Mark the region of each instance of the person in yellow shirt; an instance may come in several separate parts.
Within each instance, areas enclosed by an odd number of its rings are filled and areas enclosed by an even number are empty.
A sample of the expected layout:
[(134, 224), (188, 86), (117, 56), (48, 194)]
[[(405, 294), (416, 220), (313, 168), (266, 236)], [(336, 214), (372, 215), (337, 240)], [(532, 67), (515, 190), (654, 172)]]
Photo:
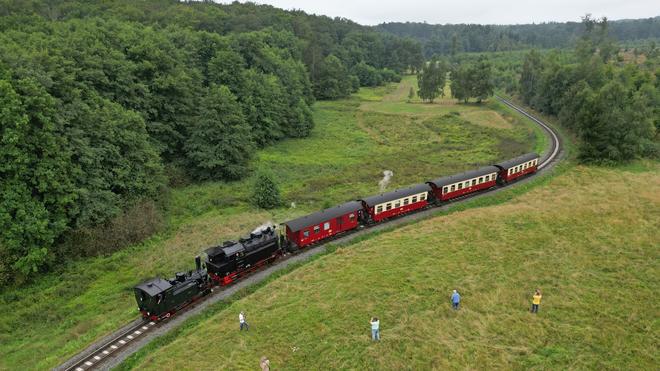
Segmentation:
[(538, 288), (533, 296), (533, 298), (531, 312), (534, 313), (538, 313), (538, 310), (542, 297), (541, 293), (539, 289)]

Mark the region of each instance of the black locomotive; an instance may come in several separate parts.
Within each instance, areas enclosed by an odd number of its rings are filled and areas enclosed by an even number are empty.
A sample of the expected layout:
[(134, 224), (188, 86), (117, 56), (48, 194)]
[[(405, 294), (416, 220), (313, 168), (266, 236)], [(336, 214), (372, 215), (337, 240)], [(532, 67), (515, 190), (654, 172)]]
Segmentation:
[(206, 265), (209, 275), (213, 281), (221, 285), (227, 285), (231, 283), (242, 276), (275, 259), (280, 255), (280, 238), (274, 226), (269, 226), (265, 228), (256, 230), (251, 233), (251, 234), (236, 241), (226, 241), (220, 246), (211, 247), (204, 252), (207, 254)]

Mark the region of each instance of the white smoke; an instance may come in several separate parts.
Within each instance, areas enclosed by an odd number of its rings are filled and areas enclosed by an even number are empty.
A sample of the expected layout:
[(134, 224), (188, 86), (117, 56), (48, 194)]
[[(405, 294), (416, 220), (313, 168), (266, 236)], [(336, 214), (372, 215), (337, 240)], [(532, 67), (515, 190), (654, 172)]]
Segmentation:
[(259, 233), (267, 229), (267, 228), (276, 229), (276, 225), (271, 221), (268, 221), (264, 223), (255, 228), (251, 233)]
[(390, 182), (392, 177), (393, 177), (393, 172), (390, 170), (386, 170), (384, 171), (383, 172), (383, 177), (384, 178), (379, 181), (380, 192), (384, 192)]
[(295, 202), (291, 202), (290, 207), (292, 208), (296, 208), (296, 203)]

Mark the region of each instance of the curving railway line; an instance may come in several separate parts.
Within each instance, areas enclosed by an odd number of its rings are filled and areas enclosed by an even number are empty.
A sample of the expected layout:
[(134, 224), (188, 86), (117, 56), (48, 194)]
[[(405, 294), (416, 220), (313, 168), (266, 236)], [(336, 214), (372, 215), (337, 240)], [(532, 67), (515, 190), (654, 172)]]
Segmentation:
[[(430, 208), (407, 214), (377, 225), (358, 230), (349, 234), (328, 239), (313, 245), (297, 253), (289, 254), (271, 266), (251, 274), (244, 279), (233, 285), (217, 289), (204, 299), (192, 304), (181, 311), (174, 317), (158, 322), (143, 320), (137, 320), (114, 333), (98, 341), (55, 369), (59, 371), (83, 371), (101, 369), (107, 369), (118, 364), (131, 354), (135, 352), (152, 339), (163, 334), (183, 321), (190, 316), (199, 312), (209, 305), (232, 295), (240, 289), (262, 280), (275, 271), (280, 270), (293, 263), (325, 251), (324, 245), (330, 242), (347, 242), (366, 232), (389, 227), (416, 219), (420, 219), (430, 215), (438, 208)], [(496, 95), (497, 99), (531, 120), (542, 128), (550, 140), (550, 146), (541, 156), (537, 174), (553, 167), (563, 157), (562, 144), (560, 138), (553, 128), (508, 100)], [(487, 190), (455, 199), (451, 204), (497, 192), (507, 187), (497, 187)], [(532, 178), (525, 178), (515, 183), (527, 181)], [(439, 208), (444, 210), (449, 206), (445, 205)]]

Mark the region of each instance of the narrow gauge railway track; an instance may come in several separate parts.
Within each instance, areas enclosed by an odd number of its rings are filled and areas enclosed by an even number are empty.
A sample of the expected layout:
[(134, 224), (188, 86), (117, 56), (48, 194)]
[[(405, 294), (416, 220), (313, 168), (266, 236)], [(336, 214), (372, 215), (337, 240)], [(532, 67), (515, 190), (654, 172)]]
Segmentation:
[[(249, 274), (236, 283), (229, 286), (216, 287), (213, 293), (179, 311), (175, 317), (158, 322), (137, 320), (118, 331), (97, 342), (55, 369), (59, 371), (84, 371), (96, 369), (107, 369), (118, 364), (153, 338), (177, 325), (190, 315), (197, 313), (207, 306), (231, 295), (242, 288), (260, 281), (275, 271), (282, 269), (291, 263), (305, 259), (312, 255), (325, 251), (324, 245), (335, 242), (347, 242), (371, 230), (376, 230), (390, 227), (411, 220), (420, 219), (430, 215), (436, 210), (445, 208), (450, 205), (496, 192), (506, 188), (506, 184), (456, 198), (439, 206), (431, 206), (389, 219), (380, 223), (366, 226), (312, 244), (297, 252), (286, 254), (268, 267)], [(551, 142), (548, 150), (542, 154), (537, 172), (511, 183), (511, 185), (527, 181), (537, 174), (550, 168), (561, 159), (563, 153), (560, 138), (551, 127), (503, 97), (495, 96), (501, 102), (524, 115), (542, 128), (547, 134)], [(105, 362), (110, 358), (113, 362)]]
[(143, 321), (139, 320), (128, 326), (128, 329), (122, 329), (109, 340), (102, 341), (91, 353), (83, 357), (68, 367), (61, 369), (65, 371), (82, 371), (91, 369), (96, 365), (102, 362), (103, 360), (122, 348), (129, 343), (135, 340), (145, 334), (159, 324), (152, 321)]

